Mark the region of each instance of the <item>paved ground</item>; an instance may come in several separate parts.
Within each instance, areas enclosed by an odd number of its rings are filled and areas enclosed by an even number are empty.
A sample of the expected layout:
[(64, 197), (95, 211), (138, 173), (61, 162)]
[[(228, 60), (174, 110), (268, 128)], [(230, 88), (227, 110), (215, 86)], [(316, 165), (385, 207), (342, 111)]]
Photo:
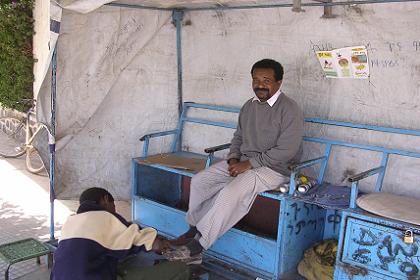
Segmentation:
[[(14, 241), (30, 237), (45, 241), (49, 239), (49, 214), (50, 210), (49, 195), (49, 179), (45, 173), (40, 175), (35, 175), (28, 172), (25, 167), (25, 157), (15, 159), (8, 159), (0, 158), (0, 244), (8, 243)], [(22, 279), (28, 280), (49, 279), (49, 273), (44, 266), (38, 266), (35, 260), (30, 260), (24, 262), (15, 264), (11, 266), (10, 273), (11, 279)], [(56, 237), (59, 237), (61, 226), (69, 215), (75, 211), (78, 203), (75, 201), (55, 201), (55, 215)], [(130, 203), (122, 201), (116, 203), (117, 210), (127, 219), (131, 220)], [(5, 263), (0, 260), (0, 279), (4, 279)], [(0, 138), (0, 145), (10, 145), (13, 144)]]

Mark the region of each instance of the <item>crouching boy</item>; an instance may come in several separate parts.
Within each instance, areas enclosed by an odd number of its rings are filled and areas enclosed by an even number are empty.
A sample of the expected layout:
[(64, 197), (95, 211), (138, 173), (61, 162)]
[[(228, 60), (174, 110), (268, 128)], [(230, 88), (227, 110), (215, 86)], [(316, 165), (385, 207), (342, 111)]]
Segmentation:
[(124, 218), (115, 212), (114, 198), (107, 190), (100, 188), (89, 188), (82, 193), (79, 200), (80, 204), (76, 214), (69, 217), (63, 226), (57, 250), (54, 254), (54, 261), (51, 276), (51, 280), (134, 280), (163, 279), (180, 280), (189, 279), (188, 267), (184, 264), (179, 262), (167, 262), (148, 267), (138, 267), (119, 262), (120, 261), (143, 250), (159, 252), (165, 247), (165, 241), (157, 237), (157, 231), (152, 228), (139, 229), (138, 225), (127, 222)]

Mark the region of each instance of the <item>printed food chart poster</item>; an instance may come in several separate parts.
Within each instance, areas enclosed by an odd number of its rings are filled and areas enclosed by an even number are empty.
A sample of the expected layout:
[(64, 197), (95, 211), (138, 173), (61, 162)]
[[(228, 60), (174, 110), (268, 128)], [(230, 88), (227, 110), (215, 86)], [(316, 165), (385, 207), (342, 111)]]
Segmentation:
[(354, 47), (349, 47), (337, 49), (330, 51), (317, 51), (316, 54), (319, 61), (326, 77), (329, 78), (369, 78), (369, 64), (367, 50), (365, 46), (356, 46)]

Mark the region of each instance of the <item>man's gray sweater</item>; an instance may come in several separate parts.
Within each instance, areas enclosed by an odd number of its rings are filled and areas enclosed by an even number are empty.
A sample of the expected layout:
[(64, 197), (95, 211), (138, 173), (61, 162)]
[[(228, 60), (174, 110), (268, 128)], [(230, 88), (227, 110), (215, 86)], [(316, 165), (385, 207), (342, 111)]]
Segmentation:
[(302, 145), (304, 118), (301, 110), (294, 100), (292, 100), (282, 92), (272, 107), (266, 102), (253, 101), (252, 99), (248, 100), (240, 110), (238, 125), (231, 143), (230, 152), (227, 159), (235, 158), (243, 160), (249, 160), (253, 168), (265, 166), (270, 168), (286, 176), (291, 175), (288, 166), (299, 161), (302, 153)]

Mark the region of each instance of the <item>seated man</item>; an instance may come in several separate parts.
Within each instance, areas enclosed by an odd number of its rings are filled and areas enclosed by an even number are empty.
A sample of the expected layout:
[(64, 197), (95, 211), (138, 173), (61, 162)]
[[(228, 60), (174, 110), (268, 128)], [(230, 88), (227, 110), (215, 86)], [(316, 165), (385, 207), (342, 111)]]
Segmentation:
[(253, 90), (256, 96), (248, 100), (240, 110), (238, 125), (233, 137), (227, 161), (219, 162), (200, 172), (192, 178), (189, 206), (186, 219), (190, 226), (190, 230), (171, 242), (176, 249), (165, 254), (171, 260), (188, 260), (200, 258), (203, 249), (207, 249), (222, 235), (232, 227), (243, 217), (248, 213), (258, 193), (278, 188), (280, 184), (288, 182), (290, 173), (288, 166), (298, 161), (302, 151), (303, 126), (304, 122), (303, 113), (295, 102), (280, 91), (283, 77), (283, 68), (280, 63), (270, 59), (264, 59), (255, 63), (251, 70)]
[(115, 206), (113, 196), (103, 188), (91, 188), (84, 191), (79, 198), (80, 204), (76, 214), (69, 217), (63, 226), (57, 250), (54, 253), (54, 261), (51, 276), (51, 280), (112, 280), (121, 279), (125, 280), (136, 279), (189, 279), (189, 273), (186, 265), (178, 262), (168, 262), (153, 266), (141, 268), (118, 262), (126, 257), (138, 253), (141, 249), (152, 250), (157, 252), (164, 248), (164, 241), (158, 238), (156, 230), (152, 228), (139, 229), (138, 225), (129, 223), (121, 216), (115, 212)]

